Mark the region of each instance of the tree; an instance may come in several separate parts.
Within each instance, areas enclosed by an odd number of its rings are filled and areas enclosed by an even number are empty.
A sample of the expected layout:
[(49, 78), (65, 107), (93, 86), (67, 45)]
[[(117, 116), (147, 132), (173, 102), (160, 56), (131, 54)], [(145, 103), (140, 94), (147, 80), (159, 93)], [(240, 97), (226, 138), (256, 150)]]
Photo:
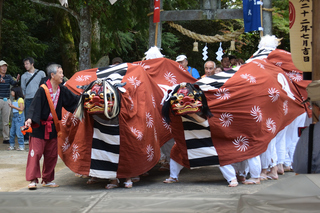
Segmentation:
[[(91, 68), (91, 35), (92, 33), (91, 28), (92, 30), (91, 13), (88, 4), (82, 4), (77, 6), (79, 7), (74, 7), (74, 9), (73, 10), (67, 7), (62, 6), (59, 4), (37, 0), (31, 0), (32, 2), (40, 4), (47, 6), (55, 7), (66, 11), (74, 17), (77, 21), (80, 32), (79, 53), (79, 69), (82, 70)], [(80, 8), (77, 10), (76, 12), (76, 8)]]

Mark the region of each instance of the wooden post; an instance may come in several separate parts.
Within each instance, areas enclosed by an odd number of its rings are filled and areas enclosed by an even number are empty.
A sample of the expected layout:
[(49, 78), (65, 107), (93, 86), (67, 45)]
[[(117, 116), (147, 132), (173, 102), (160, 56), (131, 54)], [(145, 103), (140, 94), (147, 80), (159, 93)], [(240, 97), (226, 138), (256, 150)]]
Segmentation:
[[(153, 23), (153, 14), (152, 15), (149, 16), (149, 37), (148, 48), (149, 48), (153, 46), (158, 46), (156, 47), (161, 48), (161, 42), (162, 26), (162, 22), (161, 24), (162, 19), (160, 17), (160, 22), (158, 23)], [(154, 0), (150, 0), (150, 12), (154, 13), (153, 12), (154, 10)], [(160, 1), (160, 9), (164, 8), (163, 7), (163, 1)]]
[[(262, 22), (263, 30), (263, 35), (272, 35), (272, 13), (271, 11), (267, 11), (263, 10), (262, 13), (263, 24)], [(272, 7), (272, 0), (263, 0), (263, 8), (271, 9)]]

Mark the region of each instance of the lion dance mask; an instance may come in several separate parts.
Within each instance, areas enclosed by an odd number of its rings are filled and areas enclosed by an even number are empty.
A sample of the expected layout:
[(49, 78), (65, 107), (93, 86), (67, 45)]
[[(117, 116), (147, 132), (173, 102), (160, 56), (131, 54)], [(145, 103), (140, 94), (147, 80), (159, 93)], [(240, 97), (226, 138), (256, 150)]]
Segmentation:
[(164, 117), (168, 124), (170, 121), (169, 114), (170, 108), (174, 115), (176, 115), (180, 116), (189, 114), (194, 113), (201, 112), (206, 116), (211, 117), (212, 115), (208, 108), (206, 98), (204, 94), (201, 89), (197, 88), (196, 89), (197, 85), (193, 85), (189, 83), (182, 83), (176, 87), (169, 95), (163, 106), (162, 111), (162, 113)]

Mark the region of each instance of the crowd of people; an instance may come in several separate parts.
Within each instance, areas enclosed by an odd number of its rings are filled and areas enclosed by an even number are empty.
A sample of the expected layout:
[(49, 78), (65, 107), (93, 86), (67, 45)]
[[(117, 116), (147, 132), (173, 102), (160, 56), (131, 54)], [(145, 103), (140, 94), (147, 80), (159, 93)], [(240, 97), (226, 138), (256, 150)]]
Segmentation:
[(217, 63), (211, 60), (207, 60), (204, 64), (204, 75), (200, 76), (199, 71), (195, 68), (188, 66), (188, 62), (187, 57), (186, 55), (180, 55), (176, 57), (176, 62), (177, 62), (191, 74), (194, 78), (198, 79), (216, 74), (220, 73), (218, 72), (226, 71), (241, 65), (244, 64), (244, 60), (240, 58), (236, 58), (236, 56), (232, 55), (223, 55), (222, 58), (221, 62)]
[[(42, 178), (41, 184), (46, 187), (56, 187), (60, 186), (53, 182), (54, 178), (54, 169), (58, 158), (57, 143), (57, 135), (59, 131), (58, 121), (61, 120), (62, 107), (72, 114), (78, 105), (79, 97), (62, 85), (64, 76), (62, 67), (58, 64), (50, 64), (46, 69), (47, 76), (44, 71), (34, 68), (34, 58), (28, 57), (23, 60), (26, 71), (21, 78), (21, 86), (18, 86), (19, 82), (19, 76), (15, 79), (7, 73), (8, 64), (1, 59), (0, 64), (0, 107), (2, 118), (3, 128), (3, 144), (9, 144), (8, 150), (14, 150), (21, 151), (25, 150), (25, 145), (29, 144), (29, 151), (26, 170), (26, 180), (30, 182), (28, 186), (29, 189), (36, 189), (39, 182), (38, 178)], [(296, 143), (289, 144), (283, 143), (284, 137), (286, 130), (279, 134), (270, 143), (267, 151), (261, 155), (233, 165), (227, 165), (220, 168), (223, 175), (228, 182), (230, 187), (236, 187), (239, 181), (246, 185), (255, 184), (260, 184), (260, 181), (269, 180), (277, 180), (279, 175), (285, 174), (284, 172), (292, 171), (293, 154)], [(229, 70), (244, 63), (244, 61), (233, 56), (224, 55), (221, 60), (221, 64), (217, 65), (215, 61), (209, 60), (204, 63), (204, 75), (200, 76), (199, 71), (195, 68), (188, 66), (188, 61), (186, 55), (178, 55), (175, 60), (195, 78), (198, 79), (210, 76), (220, 72)], [(169, 157), (171, 148), (174, 142), (172, 139), (171, 141), (162, 147), (162, 164), (161, 171), (165, 171), (170, 170), (170, 177), (163, 182), (170, 183), (178, 182), (178, 177), (180, 172), (183, 167)], [(132, 182), (138, 181), (140, 177), (126, 178), (126, 188), (132, 188)], [(119, 186), (119, 181), (116, 179), (109, 184), (107, 189), (115, 188)], [(32, 133), (23, 135), (20, 128), (32, 128)], [(112, 60), (112, 64), (115, 65), (123, 62), (121, 58), (117, 57)], [(40, 159), (44, 156), (43, 168), (42, 173), (40, 167)], [(12, 109), (12, 117), (11, 128), (9, 132), (9, 121)], [(96, 180), (93, 176), (88, 182), (88, 184), (94, 183)], [(306, 115), (303, 115), (298, 122), (302, 122), (306, 119)], [(15, 147), (15, 137), (17, 137), (18, 147)], [(318, 102), (314, 102), (314, 106), (319, 108)], [(247, 179), (249, 173), (251, 178)], [(298, 137), (294, 139), (298, 141)]]

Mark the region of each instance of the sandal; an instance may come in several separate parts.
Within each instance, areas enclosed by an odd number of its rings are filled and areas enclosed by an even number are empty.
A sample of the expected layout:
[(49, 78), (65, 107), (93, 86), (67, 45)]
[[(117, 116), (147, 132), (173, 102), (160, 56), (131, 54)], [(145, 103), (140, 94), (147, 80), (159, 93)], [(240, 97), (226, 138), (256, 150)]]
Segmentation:
[(37, 183), (35, 182), (30, 182), (28, 186), (29, 191), (30, 190), (34, 190), (37, 189)]
[(75, 176), (81, 178), (89, 178), (89, 176), (80, 174), (79, 173), (75, 173)]
[(228, 186), (229, 187), (234, 187), (238, 186), (238, 182), (236, 181), (234, 182), (230, 182)]
[(129, 181), (131, 182), (124, 182), (124, 187), (127, 188), (132, 188), (133, 184), (133, 182)]
[(87, 184), (91, 185), (89, 184), (94, 184), (99, 182), (97, 178), (93, 177), (91, 178), (85, 183)]
[(46, 187), (55, 188), (60, 186), (58, 185), (57, 184), (53, 182), (48, 182), (50, 183), (45, 183), (41, 186)]
[(176, 183), (180, 181), (176, 178), (172, 178), (170, 177), (164, 181), (162, 182), (165, 183)]
[(158, 171), (166, 171), (170, 170), (170, 164), (167, 162), (163, 163), (162, 162), (160, 169), (159, 167)]
[(133, 182), (139, 182), (140, 181), (140, 177), (138, 176), (134, 177), (132, 177), (131, 180)]
[(119, 187), (119, 185), (117, 184), (106, 184), (108, 185), (104, 187), (107, 189), (111, 189)]

